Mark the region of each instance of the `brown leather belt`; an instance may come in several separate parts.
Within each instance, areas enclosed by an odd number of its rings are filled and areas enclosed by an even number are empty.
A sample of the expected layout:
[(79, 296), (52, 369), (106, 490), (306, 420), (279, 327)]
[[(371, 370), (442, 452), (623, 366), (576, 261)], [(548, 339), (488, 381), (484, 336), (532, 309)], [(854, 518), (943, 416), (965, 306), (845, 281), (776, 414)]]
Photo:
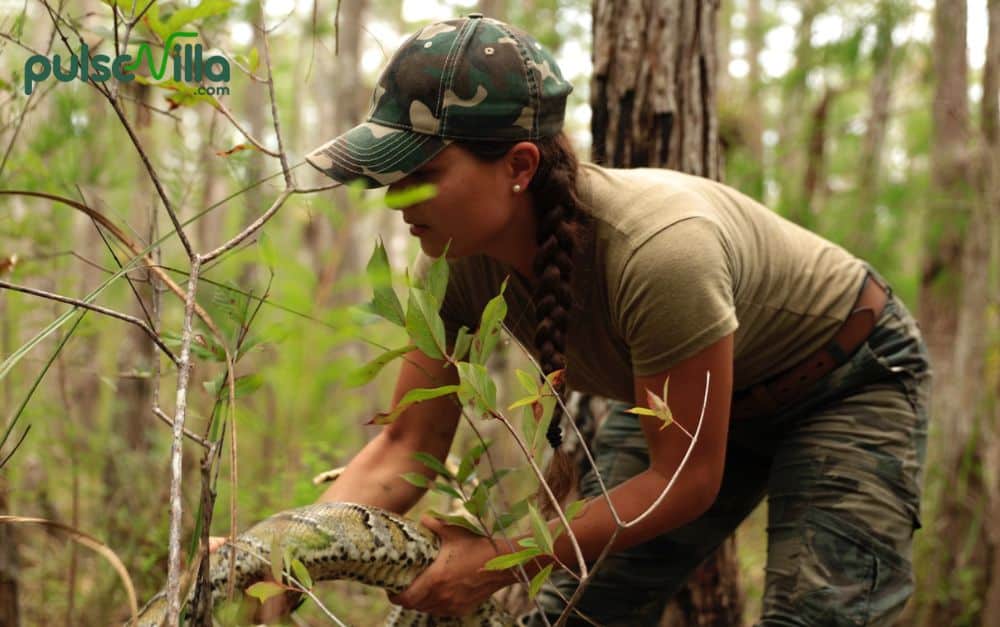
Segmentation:
[(791, 368), (763, 382), (734, 394), (731, 410), (732, 419), (741, 420), (774, 413), (778, 410), (800, 399), (822, 378), (847, 361), (871, 333), (888, 300), (889, 291), (869, 273), (865, 279), (851, 313), (836, 333), (826, 345)]

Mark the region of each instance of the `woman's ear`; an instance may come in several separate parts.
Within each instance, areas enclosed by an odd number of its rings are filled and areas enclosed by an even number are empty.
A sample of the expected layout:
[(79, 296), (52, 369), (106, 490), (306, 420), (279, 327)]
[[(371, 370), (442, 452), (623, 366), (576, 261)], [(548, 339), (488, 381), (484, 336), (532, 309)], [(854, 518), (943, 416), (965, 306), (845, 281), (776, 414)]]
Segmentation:
[(510, 185), (519, 185), (521, 190), (526, 190), (538, 167), (540, 159), (539, 148), (533, 143), (525, 141), (516, 144), (509, 150), (505, 158), (507, 172), (511, 178)]

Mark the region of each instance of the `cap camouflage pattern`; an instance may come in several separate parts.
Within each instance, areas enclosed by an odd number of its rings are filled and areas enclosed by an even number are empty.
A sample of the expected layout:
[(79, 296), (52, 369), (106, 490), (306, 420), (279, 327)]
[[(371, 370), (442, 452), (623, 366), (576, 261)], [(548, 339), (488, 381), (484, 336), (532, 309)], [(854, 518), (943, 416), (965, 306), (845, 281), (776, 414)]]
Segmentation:
[(311, 152), (305, 159), (326, 175), (342, 183), (361, 179), (367, 187), (381, 187), (399, 180), (437, 155), (452, 140), (491, 141), (535, 140), (556, 135), (562, 128), (566, 99), (573, 87), (564, 79), (552, 55), (530, 36), (503, 22), (473, 14), (466, 17), (430, 24), (411, 36), (393, 56), (377, 82), (366, 121)]

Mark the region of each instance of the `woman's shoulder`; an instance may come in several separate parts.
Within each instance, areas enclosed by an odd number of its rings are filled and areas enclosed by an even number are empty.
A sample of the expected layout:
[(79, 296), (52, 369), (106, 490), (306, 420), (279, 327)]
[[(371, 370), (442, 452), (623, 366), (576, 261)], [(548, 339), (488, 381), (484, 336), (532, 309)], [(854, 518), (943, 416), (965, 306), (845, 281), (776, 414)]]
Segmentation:
[(717, 223), (720, 209), (699, 188), (701, 181), (710, 181), (671, 170), (656, 168), (616, 169), (589, 164), (581, 164), (578, 180), (578, 195), (585, 211), (592, 217), (599, 237), (621, 240), (628, 247), (638, 247), (655, 235), (673, 225), (694, 218), (701, 218)]

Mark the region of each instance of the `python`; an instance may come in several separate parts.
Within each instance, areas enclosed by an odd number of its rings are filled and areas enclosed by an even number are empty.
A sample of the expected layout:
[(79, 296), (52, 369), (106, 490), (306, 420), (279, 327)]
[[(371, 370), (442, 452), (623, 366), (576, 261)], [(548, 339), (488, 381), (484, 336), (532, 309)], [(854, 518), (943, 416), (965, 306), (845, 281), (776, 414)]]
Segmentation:
[[(67, 68), (63, 68), (62, 60), (58, 54), (51, 59), (42, 55), (31, 55), (24, 63), (24, 93), (29, 96), (34, 90), (36, 84), (52, 76), (59, 82), (69, 82), (73, 80), (103, 82), (113, 77), (122, 82), (132, 81), (136, 77), (133, 73), (145, 57), (151, 75), (157, 80), (162, 79), (166, 71), (167, 53), (162, 54), (158, 67), (153, 60), (153, 55), (147, 43), (142, 43), (135, 59), (129, 54), (118, 55), (112, 60), (108, 55), (100, 54), (91, 57), (86, 43), (81, 45), (80, 54), (70, 54)], [(204, 78), (215, 81), (228, 81), (230, 77), (229, 61), (224, 57), (216, 55), (203, 58), (202, 44), (185, 44), (183, 48), (179, 45), (172, 46), (174, 39), (182, 37), (196, 37), (196, 32), (175, 32), (168, 37), (164, 49), (174, 51), (172, 78), (177, 81), (200, 82)]]

